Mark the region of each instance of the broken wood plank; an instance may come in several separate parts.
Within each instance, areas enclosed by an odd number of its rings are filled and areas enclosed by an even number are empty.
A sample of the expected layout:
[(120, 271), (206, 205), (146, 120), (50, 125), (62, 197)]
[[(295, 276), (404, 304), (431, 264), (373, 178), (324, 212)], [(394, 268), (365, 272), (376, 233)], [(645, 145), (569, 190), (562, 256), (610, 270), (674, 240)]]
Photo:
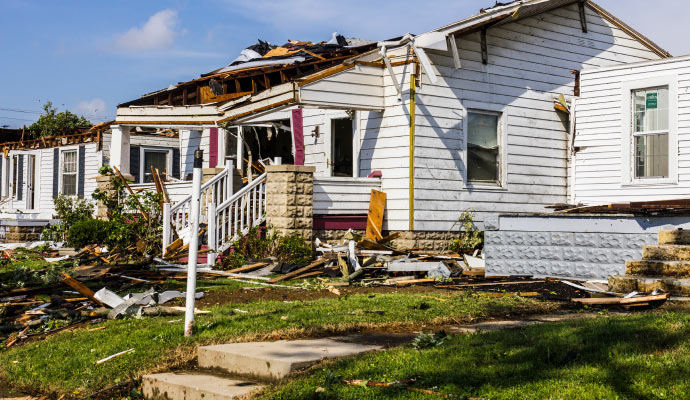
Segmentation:
[(379, 240), (383, 238), (381, 233), (386, 201), (386, 193), (373, 189), (372, 188), (371, 193), (368, 216), (367, 215), (366, 237), (372, 240)]
[(253, 264), (247, 265), (237, 268), (226, 271), (226, 272), (231, 273), (238, 273), (242, 272), (251, 271), (268, 265), (270, 263), (262, 262), (261, 262)]
[(435, 279), (426, 278), (424, 279), (414, 279), (401, 281), (397, 281), (393, 282), (393, 284), (398, 285), (408, 285), (420, 283), (426, 283), (435, 282)]
[(592, 305), (644, 305), (644, 303), (653, 302), (662, 302), (667, 300), (669, 296), (668, 292), (660, 295), (656, 295), (626, 298), (575, 298), (571, 299), (572, 302), (581, 304)]
[(73, 278), (67, 273), (63, 272), (64, 277), (61, 282), (71, 287), (90, 300), (96, 303), (101, 306), (105, 305), (95, 297), (95, 293), (90, 289), (84, 285), (80, 282)]
[(382, 244), (385, 243), (389, 242), (396, 239), (400, 236), (401, 233), (399, 232), (395, 232), (395, 233), (388, 235), (377, 240), (377, 242)]
[(276, 278), (269, 280), (269, 283), (273, 283), (288, 279), (301, 274), (314, 268), (322, 265), (329, 261), (327, 258), (320, 258), (306, 266)]
[(293, 277), (292, 277), (287, 280), (292, 280), (301, 279), (305, 278), (312, 277), (324, 274), (324, 271), (318, 270), (320, 271), (315, 271), (309, 272)]

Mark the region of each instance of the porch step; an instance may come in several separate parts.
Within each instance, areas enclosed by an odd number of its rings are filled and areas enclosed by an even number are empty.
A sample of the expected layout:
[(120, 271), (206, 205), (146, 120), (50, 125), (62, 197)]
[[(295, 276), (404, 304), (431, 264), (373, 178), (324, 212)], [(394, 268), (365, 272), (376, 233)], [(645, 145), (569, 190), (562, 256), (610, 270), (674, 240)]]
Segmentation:
[(232, 374), (255, 377), (259, 379), (276, 380), (283, 378), (300, 369), (306, 368), (325, 359), (349, 356), (369, 351), (381, 349), (381, 346), (365, 345), (348, 342), (346, 338), (326, 338), (324, 339), (266, 342), (238, 343), (199, 347), (198, 352), (198, 363), (201, 368), (219, 369)]
[(659, 276), (654, 277), (638, 276), (615, 276), (609, 277), (609, 290), (614, 292), (627, 293), (634, 291), (646, 293), (652, 292), (656, 289), (661, 289), (675, 296), (690, 296), (690, 279), (685, 279), (671, 278)]
[(658, 236), (658, 244), (663, 245), (690, 245), (690, 230), (674, 230), (672, 231), (659, 231)]
[(643, 260), (660, 260), (683, 261), (690, 260), (690, 245), (643, 245), (643, 254), (642, 256)]
[(265, 386), (250, 381), (233, 379), (201, 371), (196, 372), (180, 372), (153, 374), (144, 376), (142, 380), (142, 386), (144, 397), (150, 400), (229, 400), (244, 396)]
[(634, 261), (626, 261), (626, 275), (643, 276), (660, 276), (674, 278), (681, 278), (685, 277), (690, 278), (690, 261), (651, 260), (636, 260)]

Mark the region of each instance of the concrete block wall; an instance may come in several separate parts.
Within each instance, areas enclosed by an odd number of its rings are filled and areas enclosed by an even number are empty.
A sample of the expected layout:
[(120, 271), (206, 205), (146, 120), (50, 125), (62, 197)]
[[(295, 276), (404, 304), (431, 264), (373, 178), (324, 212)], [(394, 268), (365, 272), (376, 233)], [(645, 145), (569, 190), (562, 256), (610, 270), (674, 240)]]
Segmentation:
[(282, 165), (273, 165), (266, 168), (267, 175), (266, 192), (266, 214), (267, 226), (271, 226), (280, 234), (286, 236), (296, 233), (308, 240), (312, 240), (313, 222), (313, 175), (316, 167), (310, 166)]
[(486, 271), (487, 275), (531, 275), (537, 277), (550, 277), (592, 279), (606, 279), (610, 276), (625, 274), (625, 261), (641, 258), (643, 245), (657, 243), (658, 230), (669, 230), (690, 227), (690, 217), (644, 217), (622, 216), (574, 216), (538, 215), (536, 216), (501, 216), (495, 229), (485, 231), (485, 245)]

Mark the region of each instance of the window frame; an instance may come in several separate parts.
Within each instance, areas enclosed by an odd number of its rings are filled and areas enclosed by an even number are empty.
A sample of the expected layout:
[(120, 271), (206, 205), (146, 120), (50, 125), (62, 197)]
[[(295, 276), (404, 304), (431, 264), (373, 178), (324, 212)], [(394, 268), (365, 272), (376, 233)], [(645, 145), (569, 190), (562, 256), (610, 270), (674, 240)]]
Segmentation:
[[(146, 146), (140, 146), (139, 151), (140, 151), (139, 174), (139, 183), (146, 184), (145, 178), (146, 174), (145, 161), (146, 161), (145, 156), (147, 151), (150, 152), (166, 153), (166, 168), (171, 177), (173, 173), (172, 165), (173, 167), (173, 149), (168, 147)], [(160, 170), (161, 174), (164, 172)], [(154, 182), (147, 182), (152, 183)]]
[[(504, 191), (508, 190), (507, 185), (507, 155), (506, 151), (508, 124), (507, 125), (508, 116), (507, 107), (502, 105), (484, 103), (469, 101), (465, 101), (463, 105), (465, 106), (463, 117), (463, 178), (464, 188), (468, 190), (478, 189), (483, 190), (500, 190)], [(498, 155), (499, 158), (498, 163), (499, 170), (497, 182), (483, 181), (468, 181), (469, 155), (468, 147), (469, 129), (469, 113), (488, 114), (498, 116), (497, 131), (497, 140), (499, 148)]]
[[(80, 174), (79, 151), (78, 146), (76, 147), (71, 146), (69, 147), (60, 148), (59, 155), (59, 168), (58, 193), (62, 195), (77, 198), (79, 193), (79, 172)], [(76, 165), (75, 172), (69, 172), (70, 175), (74, 174), (75, 178), (75, 193), (72, 195), (65, 194), (64, 191), (64, 158), (63, 153), (74, 152), (76, 155)]]
[[(318, 126), (320, 131), (318, 138), (314, 137), (314, 144), (318, 146), (323, 146), (323, 153), (324, 161), (323, 165), (324, 169), (319, 172), (317, 164), (316, 175), (330, 178), (343, 179), (358, 178), (360, 173), (360, 165), (361, 143), (360, 133), (361, 113), (354, 110), (328, 110), (323, 112), (320, 123), (305, 127), (305, 148), (307, 147), (308, 135), (313, 134), (311, 131)], [(339, 119), (352, 119), (352, 135), (352, 155), (353, 169), (351, 177), (333, 176), (333, 148), (334, 144), (333, 121)]]
[[(678, 103), (678, 75), (668, 75), (653, 78), (633, 80), (622, 82), (621, 88), (621, 127), (621, 169), (622, 186), (674, 185), (678, 185), (678, 141), (677, 137), (678, 129)], [(635, 132), (634, 119), (634, 104), (633, 96), (636, 91), (656, 89), (660, 88), (668, 88), (668, 131), (652, 131), (639, 133)], [(657, 134), (666, 133), (668, 137), (668, 177), (636, 177), (636, 152), (635, 141), (636, 137)]]

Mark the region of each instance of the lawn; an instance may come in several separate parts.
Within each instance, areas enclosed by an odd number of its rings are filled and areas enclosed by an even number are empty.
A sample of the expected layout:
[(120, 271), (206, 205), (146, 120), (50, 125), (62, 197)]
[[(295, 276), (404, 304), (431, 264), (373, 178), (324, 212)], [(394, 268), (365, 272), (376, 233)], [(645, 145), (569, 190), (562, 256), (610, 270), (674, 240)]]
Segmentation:
[(686, 378), (690, 372), (690, 313), (658, 311), (622, 317), (607, 317), (575, 322), (535, 325), (523, 328), (477, 334), (453, 336), (441, 345), (421, 350), (406, 346), (389, 351), (368, 354), (355, 358), (328, 362), (256, 397), (263, 399), (308, 399), (312, 398), (363, 399), (395, 398), (400, 399), (442, 398), (438, 395), (425, 394), (399, 386), (386, 387), (354, 386), (343, 383), (343, 379), (356, 379), (383, 382), (390, 382), (417, 379), (408, 387), (438, 392), (452, 398), (468, 397), (498, 399), (677, 399), (690, 398), (690, 381)]
[[(192, 339), (184, 339), (182, 317), (162, 317), (108, 321), (90, 327), (105, 326), (105, 329), (93, 331), (82, 329), (56, 334), (44, 340), (0, 351), (0, 377), (13, 387), (30, 390), (34, 393), (84, 395), (146, 372), (192, 365), (197, 345), (204, 344), (262, 339), (299, 338), (355, 331), (359, 329), (374, 328), (419, 329), (425, 326), (452, 323), (463, 323), (510, 315), (548, 312), (557, 307), (554, 303), (516, 297), (493, 298), (458, 292), (444, 294), (412, 293), (356, 294), (334, 298), (322, 298), (309, 301), (263, 301), (241, 304), (232, 302), (211, 307), (212, 314), (197, 317), (196, 333)], [(128, 349), (136, 351), (95, 366), (97, 360)], [(210, 285), (200, 284), (202, 288)]]

